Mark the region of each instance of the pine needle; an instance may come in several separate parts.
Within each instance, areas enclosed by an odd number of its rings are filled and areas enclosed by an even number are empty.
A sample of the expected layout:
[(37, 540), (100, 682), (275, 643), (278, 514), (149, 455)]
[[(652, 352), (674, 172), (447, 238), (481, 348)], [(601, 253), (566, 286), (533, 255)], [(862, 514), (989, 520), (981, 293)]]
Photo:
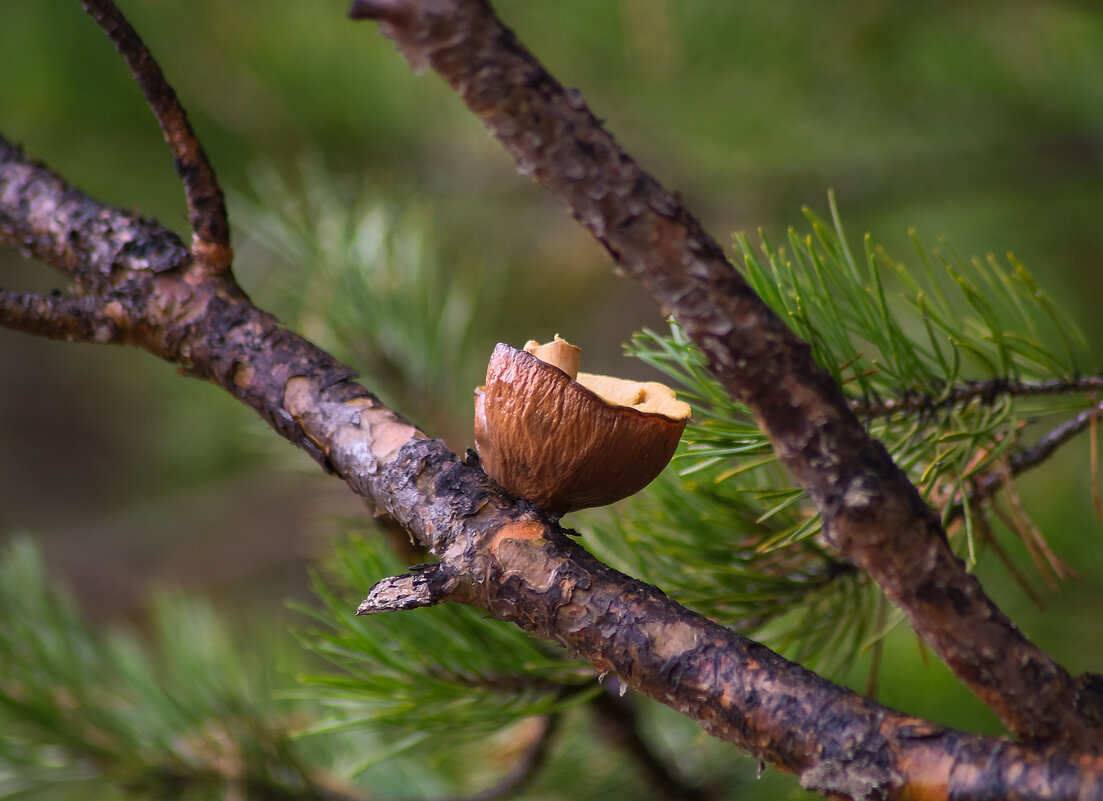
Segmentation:
[[(918, 271), (893, 260), (866, 235), (860, 263), (849, 246), (834, 197), (829, 197), (829, 222), (805, 208), (811, 234), (789, 229), (782, 249), (760, 231), (758, 248), (742, 233), (734, 239), (748, 283), (811, 345), (816, 360), (832, 373), (863, 418), (946, 521), (959, 520), (955, 548), (973, 565), (989, 545), (1033, 602), (1039, 598), (999, 544), (985, 516), (1001, 510), (987, 501), (974, 503), (972, 490), (1024, 449), (1024, 431), (1045, 415), (1075, 412), (1091, 404), (1060, 388), (1074, 386), (1078, 367), (1088, 362), (1084, 341), (1018, 262), (1009, 257), (1010, 268), (993, 256), (964, 261), (943, 241), (930, 257), (913, 230), (909, 234), (919, 256)], [(665, 335), (646, 330), (635, 336), (627, 351), (665, 374), (694, 410), (673, 468), (637, 501), (624, 502), (619, 513), (582, 526), (599, 555), (666, 589), (715, 618), (767, 638), (796, 657), (848, 661), (864, 643), (854, 632), (879, 628), (865, 594), (866, 577), (831, 570), (818, 552), (822, 523), (779, 463), (748, 409), (732, 400), (708, 371), (704, 358), (675, 323)], [(1045, 581), (1073, 575), (1025, 513), (1010, 481), (1003, 490), (1013, 509), (1008, 525), (1023, 539)], [(793, 582), (775, 571), (789, 568), (792, 559), (804, 561), (818, 578)], [(1050, 396), (1016, 389), (1055, 382)], [(1092, 450), (1093, 497), (1098, 497), (1098, 455)]]

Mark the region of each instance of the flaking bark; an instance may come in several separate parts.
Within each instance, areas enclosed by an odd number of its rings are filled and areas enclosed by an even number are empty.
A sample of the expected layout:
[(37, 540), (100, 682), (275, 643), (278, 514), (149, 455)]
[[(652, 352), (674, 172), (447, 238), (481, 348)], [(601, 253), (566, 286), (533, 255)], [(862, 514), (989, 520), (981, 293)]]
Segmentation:
[[(64, 338), (130, 343), (181, 365), (185, 372), (217, 384), (253, 408), (279, 432), (395, 519), (441, 560), (439, 566), (423, 570), (429, 581), (389, 580), (389, 602), (401, 606), (404, 591), (420, 605), (445, 599), (472, 604), (565, 647), (631, 687), (690, 716), (708, 731), (781, 768), (798, 773), (804, 786), (832, 797), (938, 799), (1103, 798), (1103, 757), (1070, 752), (1064, 744), (1024, 745), (959, 733), (895, 712), (829, 682), (757, 644), (682, 608), (657, 589), (603, 566), (530, 504), (504, 496), (475, 463), (463, 462), (350, 380), (353, 372), (255, 307), (226, 272), (157, 224), (90, 200), (0, 138), (0, 238), (62, 270), (88, 293), (82, 298), (48, 298), (12, 293), (0, 294), (6, 322), (32, 332), (39, 314), (42, 334), (64, 332)], [(109, 319), (115, 327), (104, 337), (81, 319)]]
[(1015, 733), (1030, 741), (1063, 743), (1081, 750), (1103, 749), (1103, 699), (1095, 675), (1076, 679), (1028, 639), (1000, 611), (952, 551), (938, 519), (880, 443), (868, 435), (830, 375), (814, 363), (810, 349), (758, 297), (727, 260), (725, 253), (675, 197), (621, 150), (574, 89), (564, 89), (497, 18), (486, 0), (353, 0), (352, 17), (376, 19), (415, 68), (427, 65), (436, 70), (512, 154), (521, 173), (533, 177), (554, 193), (604, 247), (619, 267), (642, 283), (707, 356), (711, 369), (735, 399), (749, 406), (782, 460), (822, 514), (826, 539), (873, 578), (947, 664)]
[[(1103, 759), (1072, 754), (1060, 746), (1032, 747), (951, 731), (893, 711), (835, 685), (757, 644), (682, 608), (657, 589), (603, 566), (530, 504), (505, 497), (476, 465), (462, 462), (439, 441), (428, 438), (350, 379), (351, 371), (253, 306), (224, 272), (204, 269), (169, 232), (84, 197), (0, 139), (0, 233), (34, 253), (44, 254), (80, 283), (99, 284), (106, 271), (115, 286), (129, 288), (115, 314), (129, 342), (182, 365), (188, 373), (212, 381), (255, 409), (275, 429), (395, 519), (441, 559), (433, 577), (433, 598), (469, 603), (564, 647), (627, 685), (691, 717), (712, 734), (737, 745), (759, 759), (800, 775), (803, 785), (824, 794), (857, 798), (1090, 798), (1103, 796)], [(76, 237), (67, 225), (35, 225), (22, 218), (32, 209), (66, 205), (82, 208), (81, 219), (102, 221), (96, 233)], [(149, 234), (159, 257), (151, 261), (130, 235), (135, 224)]]

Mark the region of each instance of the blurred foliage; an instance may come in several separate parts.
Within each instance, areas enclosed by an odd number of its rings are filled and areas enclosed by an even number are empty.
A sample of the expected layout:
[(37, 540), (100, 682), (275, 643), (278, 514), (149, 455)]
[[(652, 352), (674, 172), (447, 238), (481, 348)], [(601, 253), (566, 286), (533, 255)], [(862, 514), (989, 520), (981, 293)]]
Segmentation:
[(458, 426), (457, 411), (471, 405), (472, 381), (485, 367), (484, 343), (491, 339), (493, 321), (498, 319), (507, 277), (503, 266), (474, 263), (469, 257), (441, 255), (429, 208), (424, 203), (405, 206), (372, 198), (371, 187), (352, 180), (339, 181), (317, 158), (302, 158), (294, 187), (272, 166), (258, 166), (252, 177), (252, 199), (239, 199), (239, 215), (249, 236), (245, 249), (265, 265), (256, 279), (263, 285), (265, 307), (278, 309), (305, 337), (370, 376), (370, 384), (386, 403), (462, 450), (467, 444), (468, 419)]
[(599, 690), (591, 667), (565, 661), (561, 649), (533, 638), (515, 626), (491, 620), (475, 609), (453, 604), (427, 609), (411, 615), (387, 614), (364, 620), (349, 617), (348, 610), (382, 577), (403, 573), (406, 565), (384, 550), (378, 537), (369, 540), (353, 536), (337, 547), (328, 581), (317, 579), (315, 585), (324, 606), (310, 613), (319, 628), (307, 642), (313, 651), (340, 669), (340, 673), (320, 673), (307, 679), (334, 708), (330, 727), (338, 729), (389, 726), (425, 737), (446, 732), (463, 737), (477, 737), (522, 717), (547, 714), (587, 699)]
[[(97, 627), (46, 572), (34, 544), (17, 537), (0, 556), (0, 798), (103, 799), (144, 798), (201, 799), (316, 799), (320, 801), (456, 798), (485, 789), (510, 770), (540, 734), (530, 714), (565, 714), (549, 763), (517, 799), (586, 799), (654, 797), (625, 749), (581, 703), (599, 691), (591, 671), (581, 672), (514, 628), (482, 620), (470, 610), (448, 607), (426, 615), (397, 615), (365, 620), (346, 615), (354, 595), (339, 601), (326, 589), (327, 609), (310, 612), (321, 624), (353, 636), (361, 649), (347, 652), (331, 635), (316, 640), (318, 653), (341, 664), (360, 665), (360, 686), (324, 677), (322, 694), (304, 691), (293, 673), (317, 669), (293, 641), (272, 630), (248, 634), (250, 648), (241, 647), (244, 631), (231, 631), (206, 603), (174, 592), (156, 597), (142, 630)], [(675, 754), (685, 775), (710, 777), (731, 798), (778, 798), (794, 792), (795, 781), (777, 774), (747, 786), (758, 765), (716, 741), (705, 741), (694, 723), (647, 703), (640, 711), (639, 729), (663, 751)], [(333, 562), (333, 575), (364, 582), (363, 564), (394, 569), (393, 559), (355, 538)], [(531, 679), (535, 671), (551, 687), (586, 689), (570, 699), (557, 692), (510, 690), (506, 681)], [(541, 696), (560, 699), (558, 704), (531, 703)], [(456, 680), (469, 692), (455, 693)], [(486, 670), (508, 671), (492, 678)]]
[(280, 662), (280, 652), (268, 647), (265, 654), (239, 649), (209, 607), (177, 597), (159, 596), (150, 607), (150, 638), (158, 644), (155, 655), (132, 634), (96, 631), (78, 611), (73, 601), (48, 580), (36, 550), (27, 539), (18, 539), (5, 549), (0, 565), (0, 708), (4, 736), (0, 741), (0, 796), (12, 796), (53, 787), (72, 787), (75, 797), (94, 792), (104, 778), (139, 795), (164, 796), (206, 786), (236, 786), (248, 795), (320, 797), (290, 736), (295, 707), (273, 699), (272, 666)]
[[(963, 377), (990, 374), (962, 342), (976, 345), (999, 374), (1065, 374), (1072, 366), (1049, 319), (1031, 317), (1046, 365), (983, 310), (991, 286), (1027, 287), (1012, 261), (974, 263), (938, 249), (976, 294), (957, 297), (932, 333), (902, 306), (886, 315), (875, 290), (824, 329), (814, 264), (858, 269), (862, 284), (918, 299), (890, 258), (825, 251), (835, 223), (813, 223), (812, 238), (786, 234), (800, 207), (833, 186), (849, 225), (901, 254), (913, 226), (927, 242), (943, 235), (965, 254), (1014, 251), (1096, 343), (1103, 333), (1091, 287), (1103, 247), (1097, 216), (1103, 165), (1103, 8), (1085, 1), (897, 4), (844, 0), (825, 10), (797, 0), (728, 4), (642, 0), (496, 3), (503, 18), (566, 85), (578, 87), (629, 151), (684, 196), (715, 233), (761, 228), (767, 248), (736, 240), (750, 273), (816, 342), (817, 356), (856, 393), (894, 394), (902, 385), (933, 393), (957, 354)], [(168, 366), (132, 353), (50, 343), (2, 333), (0, 349), (0, 531), (40, 531), (52, 562), (66, 566), (92, 619), (128, 611), (155, 577), (205, 584), (223, 593), (219, 613), (160, 600), (141, 635), (103, 636), (66, 603), (17, 604), (51, 593), (25, 549), (10, 556), (0, 635), (45, 665), (41, 676), (4, 657), (8, 689), (27, 681), (34, 727), (3, 726), (1, 788), (15, 792), (36, 787), (48, 797), (113, 797), (143, 781), (135, 771), (115, 775), (114, 791), (96, 783), (95, 746), (192, 770), (181, 747), (230, 725), (263, 776), (273, 754), (291, 753), (312, 771), (369, 786), (382, 798), (441, 797), (485, 787), (513, 763), (524, 711), (551, 710), (547, 694), (503, 705), (502, 730), (446, 754), (448, 737), (411, 740), (369, 727), (294, 740), (287, 732), (316, 728), (344, 705), (363, 716), (380, 710), (366, 694), (281, 697), (299, 686), (275, 668), (326, 674), (281, 637), (287, 618), (271, 614), (272, 596), (305, 593), (304, 553), (331, 547), (301, 508), (323, 492), (324, 481), (274, 475), (274, 438), (224, 393), (179, 379)], [(507, 156), (436, 77), (415, 75), (371, 25), (345, 20), (347, 2), (119, 0), (181, 96), (231, 196), (238, 273), (250, 294), (364, 370), (364, 383), (458, 448), (470, 426), (470, 395), (494, 342), (562, 334), (584, 345), (590, 370), (621, 373), (620, 346), (634, 330), (663, 324), (642, 290), (613, 276), (601, 252), (546, 195), (518, 179)], [(827, 668), (842, 664), (852, 685), (863, 686), (871, 654), (855, 647), (880, 633), (886, 612), (857, 574), (839, 569), (808, 534), (815, 527), (774, 466), (709, 462), (747, 426), (745, 417), (702, 390), (696, 443), (652, 492), (615, 511), (601, 553), (727, 620), (740, 620), (801, 656), (794, 632), (805, 632)], [(5, 0), (0, 15), (0, 130), (89, 193), (184, 229), (182, 195), (154, 122), (116, 53), (72, 0)], [(1097, 669), (1103, 654), (1096, 635), (1103, 546), (1089, 512), (1086, 446), (1081, 440), (1020, 484), (1025, 505), (1056, 551), (1076, 563), (1085, 580), (1044, 596), (1038, 611), (995, 559), (977, 562), (984, 585), (1025, 631), (1072, 670)], [(581, 705), (567, 709), (554, 760), (529, 792), (532, 798), (637, 798), (654, 790)], [(988, 712), (935, 664), (924, 664), (909, 633), (898, 629), (885, 640), (883, 701), (954, 726), (998, 732)], [(641, 705), (647, 737), (688, 776), (711, 776), (740, 798), (781, 798), (796, 786), (773, 772), (754, 783), (752, 766), (663, 708)], [(898, 419), (870, 419), (920, 469), (941, 448), (936, 477), (958, 477), (968, 451), (1039, 409), (977, 404), (911, 435)], [(385, 659), (392, 623), (342, 620), (313, 640), (319, 652), (365, 680), (379, 664), (376, 691), (399, 686), (405, 708), (420, 704), (417, 668)], [(392, 568), (363, 538), (345, 547), (323, 576), (324, 617), (352, 608), (367, 573)], [(756, 539), (732, 557), (684, 533), (702, 517), (733, 531), (777, 506), (762, 524), (788, 547), (762, 551)], [(50, 287), (46, 272), (0, 250), (0, 285)], [(672, 339), (644, 338), (635, 346), (654, 366), (697, 367)], [(1027, 547), (997, 528), (1013, 563), (1029, 564)], [(776, 495), (733, 492), (738, 483), (769, 477)], [(217, 633), (226, 607), (250, 623), (239, 631)], [(733, 459), (768, 460), (751, 434)], [(709, 560), (725, 579), (726, 595), (702, 580)], [(753, 560), (798, 561), (773, 575)], [(49, 681), (94, 702), (73, 706)], [(886, 340), (854, 335), (880, 320)], [(348, 509), (322, 495), (326, 514)], [(599, 511), (575, 524), (591, 532)], [(342, 653), (342, 637), (362, 646)]]

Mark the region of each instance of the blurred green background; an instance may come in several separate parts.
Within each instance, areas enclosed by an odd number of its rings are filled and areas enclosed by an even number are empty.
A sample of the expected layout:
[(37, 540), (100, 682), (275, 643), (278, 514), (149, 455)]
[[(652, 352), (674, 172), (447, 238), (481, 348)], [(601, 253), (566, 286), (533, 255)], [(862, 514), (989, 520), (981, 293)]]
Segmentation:
[[(909, 258), (908, 227), (930, 243), (942, 235), (963, 255), (1012, 251), (1077, 319), (1092, 342), (1101, 341), (1098, 274), (1103, 248), (1103, 10), (1096, 2), (800, 2), (789, 0), (720, 3), (697, 0), (506, 0), (495, 5), (506, 22), (564, 84), (579, 88), (626, 149), (683, 198), (725, 246), (734, 231), (801, 226), (803, 203), (823, 211), (831, 188), (852, 236), (867, 231), (900, 258)], [(174, 84), (229, 194), (240, 281), (255, 299), (291, 320), (297, 313), (273, 273), (261, 230), (245, 225), (268, 198), (262, 176), (277, 174), (294, 190), (314, 169), (361, 195), (415, 210), (432, 230), (435, 254), (444, 265), (484, 265), (490, 290), (472, 348), (488, 354), (495, 343), (562, 334), (584, 346), (591, 370), (627, 373), (620, 348), (637, 327), (663, 325), (655, 306), (634, 283), (614, 275), (604, 254), (542, 189), (517, 176), (507, 155), (434, 74), (416, 75), (372, 24), (348, 21), (345, 2), (127, 0), (122, 6)], [(327, 548), (316, 522), (329, 515), (361, 512), (356, 500), (219, 390), (177, 377), (173, 368), (148, 356), (116, 349), (56, 344), (0, 330), (0, 536), (27, 530), (42, 540), (51, 565), (68, 576), (95, 617), (137, 616), (149, 586), (169, 582), (206, 591), (245, 619), (263, 603), (308, 595), (304, 566)], [(122, 61), (75, 0), (5, 0), (0, 7), (0, 131), (91, 195), (185, 229), (184, 205), (166, 147)], [(1103, 574), (1103, 531), (1091, 516), (1086, 442), (1083, 438), (1022, 484), (1027, 505), (1058, 551), (1081, 570), (1084, 580), (1048, 596), (1044, 613), (1029, 604), (997, 564), (978, 569), (993, 596), (1028, 633), (1076, 673), (1103, 663), (1097, 625)], [(934, 665), (924, 665), (910, 635), (899, 631), (887, 653), (881, 700), (953, 725), (992, 730), (991, 718)], [(453, 407), (410, 415), (456, 448), (470, 446), (468, 392), (482, 378), (477, 369), (455, 379)], [(39, 289), (56, 285), (52, 273), (0, 249), (0, 286)]]

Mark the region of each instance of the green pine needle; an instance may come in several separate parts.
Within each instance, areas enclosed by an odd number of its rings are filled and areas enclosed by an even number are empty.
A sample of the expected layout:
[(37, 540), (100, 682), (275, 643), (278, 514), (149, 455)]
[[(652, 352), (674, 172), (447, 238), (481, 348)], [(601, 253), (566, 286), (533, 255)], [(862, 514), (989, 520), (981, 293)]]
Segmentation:
[[(973, 515), (987, 511), (969, 503), (973, 482), (992, 474), (1030, 438), (1023, 428), (1091, 405), (1090, 394), (1016, 397), (1004, 390), (960, 392), (983, 381), (1019, 382), (1074, 381), (1090, 360), (1084, 338), (1014, 258), (963, 261), (943, 242), (930, 258), (913, 231), (910, 235), (919, 255), (919, 270), (893, 260), (866, 235), (859, 261), (849, 246), (833, 197), (829, 199), (830, 223), (806, 208), (811, 234), (787, 233), (785, 247), (777, 247), (761, 232), (758, 248), (742, 233), (734, 239), (747, 282), (812, 348), (815, 359), (841, 384), (854, 409), (947, 522), (961, 517), (963, 534), (953, 539), (972, 564), (982, 547), (975, 539)], [(841, 666), (869, 642), (869, 620), (877, 593), (866, 578), (840, 564), (820, 542), (821, 520), (774, 456), (771, 446), (746, 407), (734, 401), (708, 370), (705, 358), (675, 323), (666, 336), (645, 330), (634, 337), (627, 351), (665, 375), (694, 410), (672, 467), (643, 495), (620, 506), (614, 514), (586, 518), (586, 534), (599, 556), (666, 589), (704, 613), (772, 643), (805, 662), (830, 654), (828, 662)]]
[(473, 608), (452, 604), (406, 613), (356, 617), (350, 612), (372, 584), (386, 576), (405, 571), (377, 538), (349, 536), (337, 547), (328, 575), (315, 577), (315, 587), (324, 607), (309, 613), (319, 627), (305, 640), (309, 648), (340, 671), (304, 676), (313, 693), (334, 710), (330, 728), (394, 727), (412, 731), (458, 730), (476, 737), (525, 717), (558, 711), (588, 698), (599, 689), (592, 668), (568, 661), (562, 652), (530, 637), (515, 627), (489, 619)]
[(278, 674), (269, 666), (282, 660), (273, 650), (260, 656), (241, 647), (206, 605), (167, 594), (156, 599), (150, 615), (155, 651), (125, 630), (102, 631), (80, 614), (71, 598), (48, 580), (40, 556), (29, 540), (17, 537), (0, 557), (0, 721), (0, 798), (78, 783), (85, 798), (123, 788), (150, 796), (178, 796), (182, 788), (234, 786), (262, 797), (321, 797), (316, 770), (308, 769), (287, 725), (295, 708), (270, 700)]

